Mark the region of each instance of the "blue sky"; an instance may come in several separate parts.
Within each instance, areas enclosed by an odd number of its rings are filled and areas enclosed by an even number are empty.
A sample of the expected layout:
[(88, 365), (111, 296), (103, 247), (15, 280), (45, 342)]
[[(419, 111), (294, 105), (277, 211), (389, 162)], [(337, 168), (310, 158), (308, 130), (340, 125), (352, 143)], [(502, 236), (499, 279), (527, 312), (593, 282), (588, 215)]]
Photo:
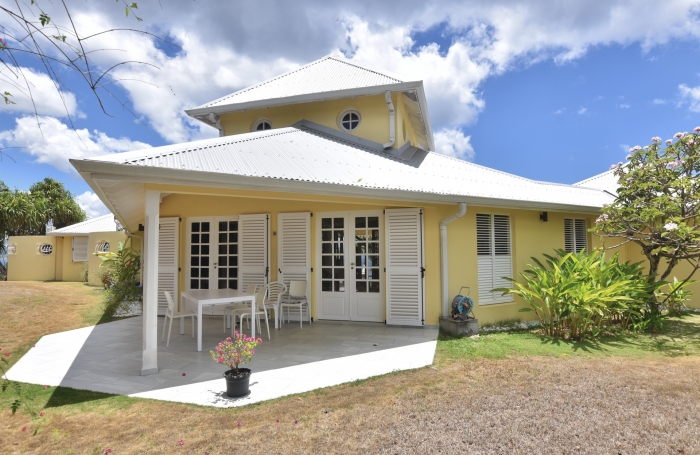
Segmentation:
[[(155, 64), (160, 70), (139, 66), (124, 67), (112, 87), (113, 93), (125, 102), (140, 121), (102, 94), (111, 117), (103, 114), (91, 93), (74, 73), (60, 72), (67, 87), (68, 109), (77, 132), (68, 128), (64, 109), (34, 61), (19, 59), (24, 69), (34, 68), (33, 90), (40, 98), (41, 136), (25, 100), (0, 111), (0, 147), (19, 146), (0, 161), (0, 180), (20, 190), (47, 176), (63, 181), (92, 215), (105, 212), (88, 187), (67, 163), (68, 156), (78, 158), (215, 136), (215, 130), (188, 119), (181, 111), (299, 66), (331, 52), (341, 52), (354, 61), (408, 80), (424, 79), (438, 150), (479, 164), (539, 180), (572, 183), (607, 170), (610, 164), (624, 159), (629, 146), (647, 144), (652, 136), (671, 137), (676, 131), (689, 131), (700, 123), (700, 82), (697, 4), (683, 1), (657, 8), (653, 2), (621, 2), (613, 16), (614, 2), (573, 2), (564, 10), (555, 2), (509, 2), (491, 7), (493, 2), (417, 3), (399, 18), (386, 6), (376, 7), (370, 2), (359, 2), (349, 10), (339, 4), (307, 0), (288, 10), (276, 3), (276, 14), (267, 14), (267, 9), (245, 8), (234, 15), (209, 2), (200, 2), (196, 11), (190, 3), (164, 5), (161, 11), (154, 2), (139, 3), (144, 23), (134, 24), (97, 2), (69, 2), (80, 15), (75, 20), (87, 31), (95, 30), (96, 23), (111, 26), (135, 25), (175, 41), (182, 47), (174, 49), (138, 36), (106, 38), (95, 46), (118, 47), (125, 51), (96, 58), (95, 65), (104, 68), (121, 59), (135, 59)], [(653, 33), (644, 30), (644, 24), (656, 24)], [(214, 42), (209, 37), (219, 32), (222, 40)], [(0, 90), (7, 80), (0, 71)], [(510, 16), (502, 14), (503, 8), (512, 8)], [(298, 26), (289, 25), (298, 14)], [(262, 37), (269, 46), (259, 45)]]

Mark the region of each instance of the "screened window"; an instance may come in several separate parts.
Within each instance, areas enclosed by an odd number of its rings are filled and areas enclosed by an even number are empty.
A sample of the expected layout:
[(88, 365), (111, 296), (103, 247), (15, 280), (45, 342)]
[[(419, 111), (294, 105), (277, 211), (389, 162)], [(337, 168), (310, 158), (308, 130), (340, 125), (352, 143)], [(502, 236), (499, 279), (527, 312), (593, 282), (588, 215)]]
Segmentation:
[(88, 261), (88, 237), (73, 237), (72, 244), (72, 262), (81, 262)]
[(565, 248), (566, 252), (578, 253), (582, 251), (588, 253), (587, 236), (587, 225), (585, 219), (565, 219)]
[(340, 123), (340, 128), (346, 131), (351, 131), (357, 128), (361, 122), (361, 118), (359, 112), (354, 110), (350, 110), (341, 114)]
[(254, 124), (253, 131), (259, 131), (270, 130), (272, 129), (271, 122), (267, 119), (260, 119)]
[(506, 278), (512, 278), (512, 254), (510, 216), (506, 215), (476, 214), (477, 228), (478, 291), (479, 304), (485, 304), (509, 302), (513, 300), (511, 295), (502, 296), (498, 293), (490, 292), (495, 288), (504, 288), (512, 286)]

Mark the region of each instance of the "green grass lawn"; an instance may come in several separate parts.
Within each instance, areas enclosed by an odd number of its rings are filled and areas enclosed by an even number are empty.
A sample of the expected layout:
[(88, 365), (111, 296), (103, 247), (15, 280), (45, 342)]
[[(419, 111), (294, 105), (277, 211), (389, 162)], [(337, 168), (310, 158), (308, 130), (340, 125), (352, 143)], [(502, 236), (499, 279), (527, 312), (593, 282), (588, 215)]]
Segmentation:
[(687, 314), (680, 318), (666, 319), (664, 327), (659, 333), (628, 333), (591, 340), (580, 341), (553, 339), (539, 335), (534, 331), (517, 331), (486, 334), (475, 338), (457, 338), (441, 335), (438, 344), (437, 360), (446, 360), (464, 358), (505, 358), (509, 356), (546, 356), (619, 357), (642, 358), (658, 356), (663, 357), (676, 357), (700, 355), (700, 314)]

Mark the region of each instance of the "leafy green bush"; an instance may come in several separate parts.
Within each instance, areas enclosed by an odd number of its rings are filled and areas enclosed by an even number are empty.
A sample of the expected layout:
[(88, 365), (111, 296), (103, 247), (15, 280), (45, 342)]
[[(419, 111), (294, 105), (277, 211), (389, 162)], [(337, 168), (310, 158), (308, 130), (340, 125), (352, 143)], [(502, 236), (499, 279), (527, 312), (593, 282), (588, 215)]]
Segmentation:
[(102, 282), (106, 286), (105, 313), (109, 316), (113, 316), (116, 311), (120, 308), (126, 310), (129, 303), (142, 300), (142, 289), (139, 282), (140, 260), (140, 255), (126, 244), (131, 241), (129, 237), (125, 242), (120, 242), (117, 252), (96, 253), (103, 262), (99, 267), (106, 267), (109, 273), (104, 275), (105, 279), (110, 280), (109, 284)]
[(534, 264), (521, 275), (522, 283), (509, 278), (515, 287), (494, 289), (493, 292), (518, 295), (531, 306), (520, 311), (534, 311), (539, 319), (542, 330), (545, 335), (554, 337), (578, 339), (597, 334), (613, 326), (632, 328), (642, 319), (645, 307), (651, 296), (641, 263), (620, 263), (617, 253), (610, 260), (606, 260), (604, 252), (596, 251), (590, 254), (583, 253), (567, 253), (563, 250), (555, 250), (555, 256), (545, 254), (545, 264), (533, 257)]
[(695, 282), (695, 280), (681, 281), (674, 277), (673, 281), (658, 289), (656, 293), (657, 301), (666, 305), (669, 316), (676, 316), (680, 315), (683, 309), (686, 308), (685, 302), (689, 300), (693, 293), (685, 287)]

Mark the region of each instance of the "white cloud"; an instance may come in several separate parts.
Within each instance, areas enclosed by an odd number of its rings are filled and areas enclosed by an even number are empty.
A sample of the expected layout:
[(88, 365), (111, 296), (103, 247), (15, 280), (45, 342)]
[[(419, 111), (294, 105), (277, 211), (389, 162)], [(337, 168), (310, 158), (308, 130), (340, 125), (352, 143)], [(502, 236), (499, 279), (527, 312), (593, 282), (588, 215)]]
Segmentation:
[(560, 115), (566, 112), (566, 108), (561, 108), (559, 109), (553, 113), (556, 115)]
[(15, 119), (16, 124), (13, 130), (0, 131), (0, 145), (22, 147), (20, 150), (35, 157), (37, 162), (51, 165), (64, 172), (76, 172), (68, 160), (73, 159), (83, 159), (118, 152), (147, 148), (151, 145), (125, 138), (112, 138), (103, 133), (96, 130), (90, 132), (86, 129), (79, 129), (73, 130), (54, 117), (39, 117), (39, 126), (33, 115)]
[(655, 98), (652, 102), (652, 104), (657, 105), (662, 105), (667, 103), (667, 101), (663, 99), (657, 98)]
[(4, 68), (0, 72), (0, 88), (4, 91), (10, 92), (12, 96), (8, 97), (14, 104), (7, 104), (3, 102), (0, 107), (3, 111), (22, 113), (38, 113), (38, 115), (47, 115), (61, 117), (68, 115), (83, 115), (77, 111), (77, 104), (74, 94), (64, 90), (59, 90), (53, 80), (46, 74), (24, 67), (10, 69)]
[(443, 129), (443, 130), (436, 132), (434, 136), (436, 152), (449, 156), (465, 160), (473, 160), (475, 153), (470, 141), (470, 136), (466, 136), (458, 129)]
[(77, 203), (85, 212), (88, 218), (94, 218), (111, 213), (107, 207), (102, 202), (95, 193), (86, 190), (84, 193), (79, 195), (74, 198)]
[(627, 109), (631, 108), (631, 105), (626, 103), (621, 103), (623, 104), (618, 104), (617, 107), (621, 109)]
[(685, 84), (681, 84), (679, 87), (679, 93), (680, 97), (679, 106), (687, 105), (689, 110), (692, 112), (700, 112), (700, 86), (694, 87), (690, 87)]
[(585, 107), (581, 107), (577, 112), (577, 114), (582, 115), (586, 113), (587, 112), (587, 108)]

